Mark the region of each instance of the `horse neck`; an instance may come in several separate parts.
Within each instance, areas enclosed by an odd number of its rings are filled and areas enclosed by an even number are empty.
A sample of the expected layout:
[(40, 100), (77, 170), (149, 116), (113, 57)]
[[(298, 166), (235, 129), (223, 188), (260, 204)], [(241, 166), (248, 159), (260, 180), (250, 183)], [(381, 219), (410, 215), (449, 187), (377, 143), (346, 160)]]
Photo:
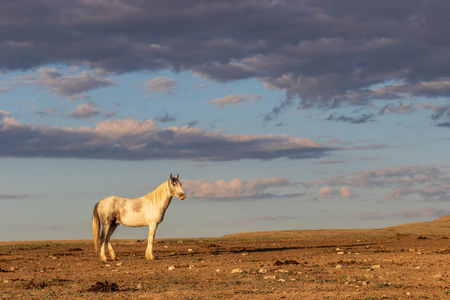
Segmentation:
[(147, 194), (143, 197), (154, 205), (161, 206), (165, 209), (167, 208), (171, 201), (172, 197), (169, 192), (168, 185), (167, 181), (161, 184), (161, 185), (151, 192)]

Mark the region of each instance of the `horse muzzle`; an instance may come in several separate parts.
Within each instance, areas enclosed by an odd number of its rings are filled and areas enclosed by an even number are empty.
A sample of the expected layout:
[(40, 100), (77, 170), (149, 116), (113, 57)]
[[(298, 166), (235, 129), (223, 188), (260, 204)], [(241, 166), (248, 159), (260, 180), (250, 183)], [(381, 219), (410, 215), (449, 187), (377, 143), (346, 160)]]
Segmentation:
[(186, 194), (184, 194), (179, 197), (180, 200), (184, 200), (186, 198)]

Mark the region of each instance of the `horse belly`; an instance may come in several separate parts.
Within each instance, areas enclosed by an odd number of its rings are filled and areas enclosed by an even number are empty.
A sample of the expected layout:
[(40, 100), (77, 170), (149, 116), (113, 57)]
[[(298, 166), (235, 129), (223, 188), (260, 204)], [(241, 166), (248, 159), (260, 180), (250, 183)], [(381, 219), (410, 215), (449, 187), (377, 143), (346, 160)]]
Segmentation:
[(144, 213), (140, 212), (141, 213), (130, 212), (129, 213), (123, 214), (118, 221), (120, 223), (127, 226), (134, 227), (139, 227), (148, 225), (148, 222)]

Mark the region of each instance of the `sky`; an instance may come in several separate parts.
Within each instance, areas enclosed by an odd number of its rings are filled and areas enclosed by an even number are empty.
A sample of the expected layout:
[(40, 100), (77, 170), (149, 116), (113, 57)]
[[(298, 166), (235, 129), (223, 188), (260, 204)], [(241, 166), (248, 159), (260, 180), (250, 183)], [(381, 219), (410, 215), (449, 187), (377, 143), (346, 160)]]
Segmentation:
[[(380, 228), (407, 223), (429, 221), (450, 214), (450, 15), (450, 2), (443, 0), (324, 1), (320, 0), (279, 1), (273, 0), (184, 1), (96, 0), (84, 1), (32, 0), (34, 1), (0, 1), (0, 206), (0, 241), (92, 239), (91, 218), (95, 203), (109, 196), (140, 197), (150, 192), (173, 174), (178, 174), (188, 197), (182, 201), (174, 198), (156, 234), (157, 238), (216, 237), (238, 232), (274, 230), (352, 228)], [(121, 225), (112, 238), (147, 238), (147, 228), (129, 228)]]

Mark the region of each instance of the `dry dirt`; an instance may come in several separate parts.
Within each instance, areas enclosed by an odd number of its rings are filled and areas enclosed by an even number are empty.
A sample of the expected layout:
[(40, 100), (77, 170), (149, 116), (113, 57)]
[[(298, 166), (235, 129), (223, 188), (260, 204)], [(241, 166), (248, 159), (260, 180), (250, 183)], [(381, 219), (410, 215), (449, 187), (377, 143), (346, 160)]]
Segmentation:
[(239, 234), (211, 239), (173, 239), (157, 240), (155, 246), (156, 261), (147, 261), (144, 257), (147, 240), (114, 240), (114, 246), (118, 259), (102, 263), (94, 252), (92, 242), (88, 241), (0, 242), (0, 296), (4, 299), (72, 299), (76, 298), (91, 299), (256, 299), (450, 299), (450, 259), (449, 218), (438, 224), (442, 230), (447, 230), (447, 235), (428, 230), (416, 231), (433, 233), (429, 235), (417, 235), (411, 232), (411, 226), (373, 230), (294, 231)]

